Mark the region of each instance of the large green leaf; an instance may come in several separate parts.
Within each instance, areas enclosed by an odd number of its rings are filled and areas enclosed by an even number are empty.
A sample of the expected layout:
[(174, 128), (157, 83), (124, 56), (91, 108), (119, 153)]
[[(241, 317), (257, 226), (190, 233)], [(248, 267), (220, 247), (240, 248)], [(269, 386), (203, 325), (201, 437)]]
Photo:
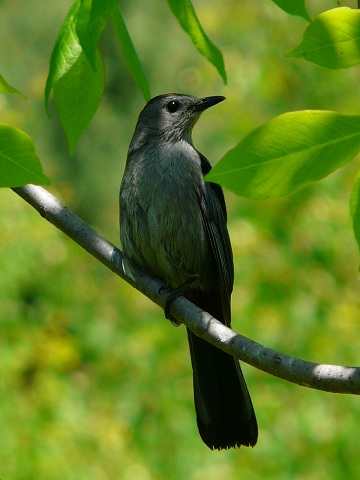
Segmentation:
[(21, 92), (13, 87), (7, 82), (6, 81), (3, 76), (0, 75), (0, 94), (17, 94), (25, 98), (26, 100), (26, 96)]
[(273, 2), (286, 12), (292, 15), (299, 16), (303, 18), (308, 21), (311, 21), (310, 17), (307, 12), (305, 4), (305, 0), (272, 0)]
[(38, 157), (36, 154), (34, 145), (32, 139), (25, 133), (18, 129), (0, 122), (0, 187), (15, 187), (24, 185), (28, 183), (41, 184), (49, 184), (50, 182), (47, 177), (43, 174), (41, 165)]
[(190, 0), (167, 0), (171, 9), (184, 31), (189, 35), (193, 43), (200, 53), (206, 57), (209, 62), (215, 66), (222, 78), (225, 84), (227, 83), (227, 79), (223, 56), (221, 52), (210, 40), (207, 36), (202, 27), (197, 16), (193, 6)]
[(119, 9), (120, 8), (115, 8), (112, 15), (114, 25), (124, 59), (131, 74), (135, 80), (146, 101), (150, 100), (151, 96), (149, 85), (141, 64), (135, 49), (123, 18)]
[(54, 87), (54, 98), (57, 111), (61, 122), (65, 131), (69, 145), (70, 155), (74, 152), (78, 140), (92, 118), (96, 111), (100, 102), (104, 88), (104, 74), (103, 61), (98, 51), (95, 62), (95, 71), (92, 67), (85, 54), (82, 52), (76, 61), (62, 78), (58, 80)]
[(350, 210), (353, 223), (354, 233), (360, 248), (360, 173), (356, 179), (352, 192), (350, 200)]
[(260, 199), (289, 195), (309, 184), (326, 176), (354, 158), (360, 150), (360, 116), (349, 116), (341, 115), (335, 112), (321, 111), (300, 111), (285, 114), (277, 117), (255, 130), (242, 140), (234, 149), (229, 151), (210, 172), (206, 179), (219, 183), (238, 194), (253, 198)]
[(82, 52), (82, 49), (76, 33), (76, 19), (80, 4), (80, 0), (75, 0), (62, 26), (50, 59), (50, 67), (45, 89), (45, 104), (47, 109), (50, 92), (54, 86), (68, 71), (77, 60)]
[(327, 11), (319, 15), (306, 29), (301, 44), (292, 50), (288, 51), (286, 55), (293, 57), (301, 57), (314, 63), (327, 68), (335, 69), (351, 67), (360, 63), (360, 11), (344, 7)]
[(108, 22), (111, 15), (119, 0), (81, 0), (81, 4), (77, 14), (76, 25), (76, 31), (82, 48), (93, 68), (95, 68), (95, 63), (96, 51), (100, 35), (102, 31)]

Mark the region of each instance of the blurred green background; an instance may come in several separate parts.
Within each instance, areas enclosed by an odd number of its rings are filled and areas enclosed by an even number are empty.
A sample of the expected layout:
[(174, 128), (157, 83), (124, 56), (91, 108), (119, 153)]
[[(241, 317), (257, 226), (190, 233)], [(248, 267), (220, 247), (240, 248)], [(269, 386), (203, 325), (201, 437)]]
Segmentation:
[[(191, 371), (185, 328), (174, 329), (159, 309), (92, 258), (43, 219), (10, 190), (0, 190), (0, 478), (16, 480), (201, 479), (347, 479), (360, 477), (359, 448), (360, 399), (314, 391), (281, 381), (245, 365), (244, 369), (259, 421), (260, 435), (257, 448), (212, 452), (203, 445), (197, 431), (193, 404)], [(358, 343), (360, 336), (359, 255), (351, 228), (348, 203), (359, 160), (290, 198), (258, 203), (226, 193), (236, 275), (233, 299), (233, 328), (259, 342), (293, 356), (317, 362), (350, 365), (359, 364)], [(154, 95), (172, 91), (198, 95), (226, 95), (227, 101), (203, 115), (193, 134), (196, 147), (214, 162), (256, 126), (283, 112), (301, 109), (333, 109), (345, 114), (359, 114), (359, 68), (330, 72), (303, 61), (284, 57), (284, 52), (300, 43), (306, 21), (284, 14), (270, 0), (195, 0), (194, 5), (206, 32), (224, 53), (229, 82), (225, 87), (214, 68), (200, 56), (177, 24), (164, 0), (124, 1), (120, 4)], [(54, 111), (50, 120), (44, 110), (43, 95), (50, 55), (61, 24), (72, 2), (68, 0), (1, 0), (0, 5), (0, 74), (29, 97), (1, 96), (0, 102), (1, 121), (21, 128), (33, 137), (46, 174), (53, 180), (50, 190), (112, 242), (118, 244), (118, 192), (127, 149), (143, 100), (125, 68), (110, 24), (100, 40), (107, 73), (105, 96), (94, 119), (80, 141), (75, 156), (69, 159), (65, 138)], [(357, 7), (355, 1), (314, 0), (308, 4), (311, 16), (338, 5)]]

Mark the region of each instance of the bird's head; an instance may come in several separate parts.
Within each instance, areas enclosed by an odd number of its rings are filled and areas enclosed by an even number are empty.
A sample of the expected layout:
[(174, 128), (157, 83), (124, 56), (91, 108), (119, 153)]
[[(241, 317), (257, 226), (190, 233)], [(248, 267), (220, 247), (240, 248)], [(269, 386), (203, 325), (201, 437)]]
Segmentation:
[(191, 133), (192, 129), (202, 112), (208, 108), (224, 100), (224, 96), (210, 96), (199, 99), (193, 96), (171, 93), (173, 94), (166, 94), (155, 97), (149, 101), (140, 114), (136, 128), (136, 134), (143, 136), (162, 136), (165, 140), (174, 141), (191, 139)]

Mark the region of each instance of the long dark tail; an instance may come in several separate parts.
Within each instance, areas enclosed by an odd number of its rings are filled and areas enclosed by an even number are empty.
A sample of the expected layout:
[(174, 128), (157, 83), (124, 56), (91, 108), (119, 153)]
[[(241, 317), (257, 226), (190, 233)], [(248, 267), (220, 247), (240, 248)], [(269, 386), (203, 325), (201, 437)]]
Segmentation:
[(198, 428), (202, 439), (207, 446), (212, 449), (227, 449), (232, 447), (253, 446), (257, 443), (258, 429), (255, 414), (249, 393), (238, 361), (231, 356), (198, 337), (188, 330), (188, 336), (193, 370), (194, 396)]
[[(194, 397), (198, 428), (202, 439), (207, 446), (212, 449), (227, 449), (233, 447), (252, 446), (256, 444), (258, 436), (258, 428), (255, 414), (251, 399), (238, 360), (205, 341), (188, 330), (188, 337), (193, 371)], [(223, 311), (220, 298), (216, 295), (207, 295), (203, 292), (193, 292), (186, 295), (198, 306), (211, 313), (219, 320), (223, 320)]]

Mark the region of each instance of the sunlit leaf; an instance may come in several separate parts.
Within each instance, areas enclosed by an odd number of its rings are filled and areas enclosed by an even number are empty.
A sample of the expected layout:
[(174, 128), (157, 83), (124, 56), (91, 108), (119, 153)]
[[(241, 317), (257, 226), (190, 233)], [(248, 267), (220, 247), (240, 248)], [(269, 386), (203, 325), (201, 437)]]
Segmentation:
[(327, 68), (335, 69), (351, 67), (360, 63), (360, 11), (344, 7), (327, 11), (319, 15), (306, 29), (301, 44), (292, 50), (288, 51), (286, 55), (293, 57), (301, 57), (314, 63)]
[(238, 194), (253, 198), (262, 199), (289, 195), (309, 184), (323, 178), (354, 158), (360, 150), (360, 116), (349, 116), (341, 115), (335, 112), (321, 111), (298, 111), (284, 114), (273, 119), (249, 134), (232, 150), (227, 153), (212, 170), (206, 179), (219, 183)]
[(353, 227), (356, 239), (360, 248), (360, 173), (356, 179), (352, 192), (350, 200), (350, 210), (353, 223)]
[(193, 6), (190, 0), (168, 0), (168, 3), (172, 11), (182, 28), (190, 37), (193, 43), (200, 53), (206, 57), (209, 62), (215, 66), (222, 78), (225, 84), (227, 83), (227, 79), (223, 56), (221, 52), (210, 40), (207, 36), (202, 27), (197, 16)]
[(308, 21), (311, 21), (310, 17), (307, 12), (305, 4), (305, 0), (272, 0), (274, 3), (287, 13), (291, 14), (292, 15), (299, 16), (303, 18)]
[(76, 0), (72, 6), (62, 26), (50, 59), (50, 67), (45, 89), (45, 104), (47, 108), (50, 93), (54, 86), (61, 77), (66, 74), (79, 57), (82, 51), (76, 32), (76, 18), (80, 4), (80, 0)]
[(26, 99), (26, 96), (21, 92), (13, 87), (0, 75), (0, 94), (16, 94), (20, 95)]
[(50, 182), (47, 177), (43, 174), (41, 165), (32, 140), (26, 133), (18, 129), (0, 122), (0, 187), (14, 187), (24, 185), (28, 183), (39, 184), (49, 184)]
[(94, 71), (83, 51), (76, 61), (68, 71), (54, 86), (54, 98), (57, 111), (61, 122), (63, 126), (68, 140), (70, 153), (74, 152), (78, 140), (92, 118), (96, 111), (100, 102), (104, 88), (104, 71), (102, 58), (98, 52), (96, 58), (96, 67)]
[(76, 31), (82, 48), (93, 68), (95, 68), (95, 62), (96, 50), (101, 32), (107, 24), (115, 6), (118, 4), (118, 0), (81, 0), (81, 4), (76, 19)]
[(127, 66), (131, 74), (136, 82), (146, 101), (150, 100), (151, 96), (149, 85), (140, 61), (138, 57), (130, 36), (123, 18), (119, 9), (120, 8), (115, 8), (112, 15), (114, 26), (119, 42), (121, 50)]

